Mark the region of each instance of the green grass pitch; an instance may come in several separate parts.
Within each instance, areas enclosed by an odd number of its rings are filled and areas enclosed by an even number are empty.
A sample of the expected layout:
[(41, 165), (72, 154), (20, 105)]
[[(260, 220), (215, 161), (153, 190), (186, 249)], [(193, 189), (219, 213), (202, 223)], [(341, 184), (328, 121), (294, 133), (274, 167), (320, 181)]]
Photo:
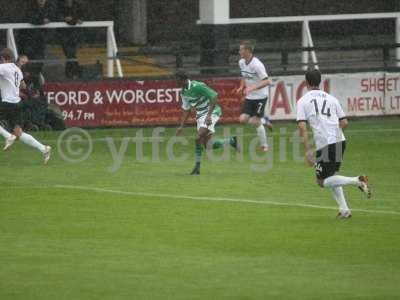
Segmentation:
[[(175, 146), (175, 155), (191, 155), (186, 161), (170, 161), (165, 152), (168, 138), (174, 135), (174, 129), (169, 127), (163, 135), (166, 140), (161, 143), (159, 161), (152, 161), (152, 144), (145, 143), (143, 154), (146, 161), (136, 161), (137, 147), (130, 141), (120, 167), (113, 162), (110, 145), (115, 145), (114, 150), (124, 152), (123, 137), (134, 137), (138, 129), (89, 130), (89, 134), (94, 139), (92, 154), (83, 162), (71, 163), (62, 159), (56, 146), (60, 132), (33, 134), (40, 139), (48, 141), (54, 148), (53, 159), (44, 167), (40, 155), (33, 149), (18, 143), (10, 151), (0, 154), (0, 299), (297, 299), (400, 299), (400, 190), (399, 179), (400, 123), (398, 118), (352, 121), (346, 133), (348, 143), (341, 175), (369, 175), (374, 195), (369, 201), (355, 187), (344, 187), (353, 215), (351, 220), (336, 220), (336, 204), (329, 190), (319, 188), (315, 182), (313, 170), (304, 163), (294, 160), (291, 138), (296, 123), (276, 123), (272, 136), (274, 148), (270, 154), (269, 171), (255, 171), (252, 165), (263, 166), (249, 159), (248, 146), (255, 133), (253, 128), (244, 128), (244, 159), (237, 159), (231, 150), (231, 160), (214, 162), (204, 159), (201, 176), (187, 176), (193, 165), (193, 128), (186, 128), (184, 134), (189, 137), (189, 144)], [(77, 154), (87, 143), (77, 140), (70, 145)], [(217, 135), (221, 136), (224, 128), (235, 133), (239, 126), (218, 126)], [(153, 129), (144, 129), (144, 136), (150, 136)], [(69, 145), (61, 143), (63, 149)]]

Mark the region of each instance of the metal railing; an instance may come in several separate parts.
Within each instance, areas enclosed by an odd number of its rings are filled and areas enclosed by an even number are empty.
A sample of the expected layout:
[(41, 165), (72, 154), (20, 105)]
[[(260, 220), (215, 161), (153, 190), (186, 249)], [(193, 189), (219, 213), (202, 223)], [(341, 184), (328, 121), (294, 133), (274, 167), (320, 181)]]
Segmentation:
[[(323, 22), (330, 21), (357, 20), (376, 19), (396, 19), (395, 39), (394, 43), (400, 44), (400, 12), (391, 12), (389, 13), (376, 13), (354, 14), (324, 15), (293, 16), (271, 17), (245, 18), (231, 18), (226, 20), (223, 24), (243, 24), (266, 23), (283, 23), (302, 22), (302, 47), (312, 49), (307, 51), (304, 51), (302, 57), (303, 69), (306, 69), (308, 64), (309, 58), (311, 55), (311, 59), (314, 65), (318, 68), (318, 61), (316, 53), (314, 49), (314, 44), (309, 26), (310, 22), (325, 21)], [(396, 48), (396, 54), (397, 66), (400, 67), (400, 48)], [(200, 20), (196, 23), (202, 24)]]
[[(257, 56), (262, 59), (274, 74), (303, 74), (303, 69), (309, 67), (314, 67), (314, 64), (310, 62), (304, 64), (301, 60), (302, 53), (315, 51), (320, 54), (319, 66), (326, 72), (344, 72), (382, 70), (393, 70), (398, 71), (399, 62), (393, 54), (396, 50), (400, 48), (400, 44), (387, 44), (341, 45), (334, 46), (294, 47), (281, 46), (277, 47), (257, 47)], [(160, 62), (156, 63), (152, 62), (147, 64), (155, 67), (168, 69), (172, 70), (177, 69), (185, 69), (190, 72), (207, 74), (207, 71), (216, 72), (221, 75), (232, 76), (238, 73), (237, 66), (238, 54), (236, 49), (231, 49), (227, 54), (230, 58), (230, 62), (225, 65), (213, 66), (202, 66), (200, 60), (201, 54), (201, 50), (199, 46), (191, 45), (192, 46), (147, 48), (145, 47), (140, 48), (136, 51), (121, 51), (118, 56), (122, 60), (128, 63), (135, 63), (134, 56), (139, 55), (146, 55), (154, 57), (160, 56), (164, 58), (164, 63)], [(168, 62), (165, 62), (165, 57), (169, 57)], [(362, 57), (358, 56), (360, 52), (364, 55)], [(140, 60), (141, 65), (146, 63)]]
[(114, 30), (114, 21), (88, 21), (72, 26), (67, 24), (63, 22), (54, 22), (44, 25), (34, 25), (27, 23), (14, 23), (0, 24), (0, 30), (7, 30), (7, 47), (11, 49), (16, 57), (18, 57), (18, 49), (16, 43), (14, 34), (14, 30), (25, 29), (29, 29), (33, 30), (38, 29), (75, 28), (106, 28), (107, 32), (107, 77), (114, 77), (114, 62), (115, 62), (117, 70), (118, 77), (123, 77), (122, 67), (120, 61), (117, 57), (118, 53), (118, 49), (115, 37)]

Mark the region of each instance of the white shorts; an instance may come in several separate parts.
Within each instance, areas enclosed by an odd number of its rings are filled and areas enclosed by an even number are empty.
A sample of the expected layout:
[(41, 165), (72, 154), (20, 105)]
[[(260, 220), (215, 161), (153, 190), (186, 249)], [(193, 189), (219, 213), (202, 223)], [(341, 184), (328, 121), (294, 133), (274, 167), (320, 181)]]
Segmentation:
[(216, 132), (215, 131), (215, 126), (218, 121), (220, 117), (219, 115), (212, 114), (211, 117), (212, 122), (210, 125), (206, 125), (206, 121), (205, 123), (206, 117), (208, 115), (205, 115), (197, 119), (197, 130), (199, 130), (201, 128), (206, 128), (212, 133)]

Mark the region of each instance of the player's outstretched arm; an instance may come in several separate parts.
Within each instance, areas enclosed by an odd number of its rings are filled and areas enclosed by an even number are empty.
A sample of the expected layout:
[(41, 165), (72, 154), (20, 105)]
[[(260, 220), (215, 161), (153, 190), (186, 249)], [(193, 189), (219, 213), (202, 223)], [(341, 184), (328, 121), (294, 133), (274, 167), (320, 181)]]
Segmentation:
[(263, 79), (265, 80), (262, 80), (256, 84), (248, 87), (246, 88), (245, 93), (247, 95), (252, 92), (263, 88), (269, 85), (271, 85), (271, 80), (267, 79)]
[(208, 113), (205, 120), (206, 124), (209, 125), (212, 123), (211, 116), (214, 111), (214, 110), (218, 103), (217, 100), (218, 93), (210, 87), (206, 85), (200, 85), (195, 88), (196, 93), (197, 91), (198, 95), (200, 95), (208, 99), (209, 101), (209, 108)]
[(206, 121), (205, 119), (207, 125), (211, 125), (212, 121), (211, 116), (217, 104), (218, 104), (217, 97), (216, 97), (212, 99), (210, 99), (210, 105), (209, 110), (206, 117)]
[(238, 87), (235, 91), (235, 93), (242, 95), (244, 92), (245, 86), (245, 82), (242, 78), (240, 81), (240, 84), (239, 89)]
[(176, 131), (176, 135), (182, 134), (181, 133), (183, 129), (184, 125), (186, 122), (190, 114), (190, 110), (182, 110), (181, 121), (180, 120), (180, 125), (177, 129)]
[(339, 122), (339, 124), (340, 128), (341, 128), (343, 129), (348, 127), (348, 121), (345, 117), (343, 120), (342, 118)]
[(313, 166), (315, 162), (313, 152), (310, 147), (309, 144), (309, 140), (308, 135), (307, 126), (306, 122), (302, 121), (301, 120), (298, 124), (299, 132), (301, 140), (303, 143), (305, 156), (307, 161), (310, 166)]

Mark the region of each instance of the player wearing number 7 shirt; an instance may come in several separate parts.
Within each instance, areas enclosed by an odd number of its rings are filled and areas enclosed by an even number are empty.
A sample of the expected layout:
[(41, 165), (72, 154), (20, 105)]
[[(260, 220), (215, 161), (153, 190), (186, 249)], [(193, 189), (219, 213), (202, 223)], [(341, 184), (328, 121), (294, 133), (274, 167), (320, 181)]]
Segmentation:
[(19, 67), (14, 62), (14, 57), (13, 53), (10, 49), (6, 48), (0, 52), (0, 89), (1, 93), (0, 112), (0, 119), (7, 122), (7, 131), (4, 127), (0, 126), (0, 133), (6, 140), (4, 150), (6, 150), (12, 146), (15, 141), (19, 139), (22, 142), (39, 150), (43, 154), (45, 164), (49, 161), (52, 147), (43, 145), (30, 135), (24, 132), (21, 127), (22, 126), (22, 122), (21, 99), (19, 94), (20, 86), (24, 85), (23, 80), (23, 75)]
[(245, 96), (245, 101), (240, 118), (240, 123), (244, 124), (249, 123), (255, 127), (260, 141), (262, 151), (267, 152), (268, 150), (268, 146), (265, 128), (261, 120), (265, 114), (265, 108), (267, 100), (268, 91), (267, 86), (271, 84), (271, 82), (268, 77), (264, 64), (256, 57), (253, 54), (254, 47), (251, 43), (247, 41), (240, 42), (239, 53), (241, 58), (239, 61), (239, 65), (242, 79), (239, 87), (236, 92)]
[[(315, 166), (317, 182), (322, 187), (330, 188), (339, 207), (338, 217), (342, 219), (346, 219), (351, 217), (351, 212), (347, 204), (344, 194), (342, 186), (348, 185), (352, 185), (356, 186), (369, 197), (371, 196), (367, 176), (347, 177), (335, 174), (340, 170), (341, 163), (346, 146), (346, 141), (342, 129), (349, 125), (344, 112), (338, 100), (331, 95), (319, 89), (321, 78), (321, 73), (317, 70), (308, 70), (305, 75), (308, 91), (297, 103), (297, 120), (301, 138), (302, 138), (307, 162), (311, 165)], [(312, 129), (316, 147), (316, 158), (310, 148), (307, 129), (307, 121)]]

